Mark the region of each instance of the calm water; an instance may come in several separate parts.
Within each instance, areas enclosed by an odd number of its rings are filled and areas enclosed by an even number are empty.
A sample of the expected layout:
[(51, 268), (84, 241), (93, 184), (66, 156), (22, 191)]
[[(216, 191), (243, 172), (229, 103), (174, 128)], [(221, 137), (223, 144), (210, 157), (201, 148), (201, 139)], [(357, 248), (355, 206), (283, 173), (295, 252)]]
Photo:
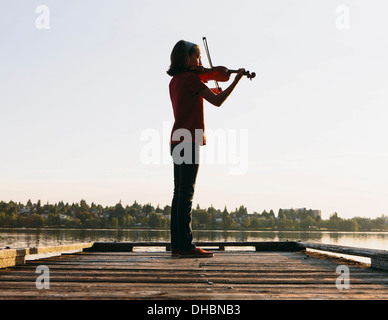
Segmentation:
[[(0, 249), (5, 247), (18, 248), (64, 244), (93, 241), (170, 241), (170, 234), (168, 230), (113, 230), (109, 229), (101, 230), (88, 229), (84, 230), (74, 229), (4, 229), (0, 228)], [(344, 245), (367, 248), (381, 249), (385, 250), (388, 249), (388, 233), (384, 232), (327, 232), (311, 231), (307, 232), (293, 231), (194, 231), (194, 240), (199, 241), (223, 241), (227, 242), (236, 241), (284, 241), (288, 240), (293, 241), (299, 240), (309, 242)]]

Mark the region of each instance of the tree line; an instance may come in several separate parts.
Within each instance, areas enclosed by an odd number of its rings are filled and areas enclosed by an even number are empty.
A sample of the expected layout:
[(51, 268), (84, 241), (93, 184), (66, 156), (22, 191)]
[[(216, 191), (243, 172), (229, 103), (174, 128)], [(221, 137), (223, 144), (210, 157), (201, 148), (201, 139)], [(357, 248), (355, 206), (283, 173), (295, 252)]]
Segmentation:
[[(89, 204), (84, 200), (72, 204), (61, 202), (53, 204), (42, 204), (39, 199), (35, 204), (29, 200), (26, 204), (0, 201), (0, 227), (13, 228), (21, 227), (32, 228), (49, 227), (54, 228), (169, 228), (170, 224), (171, 207), (167, 205), (161, 208), (158, 204), (157, 208), (150, 204), (141, 205), (135, 201), (132, 205), (123, 206), (121, 201), (114, 206), (103, 206), (93, 203)], [(323, 219), (311, 210), (279, 209), (276, 216), (273, 210), (268, 211), (248, 213), (247, 208), (243, 205), (230, 212), (226, 207), (222, 210), (216, 209), (212, 206), (208, 208), (202, 208), (198, 205), (192, 211), (192, 225), (195, 230), (208, 229), (231, 229), (254, 230), (322, 230), (345, 231), (388, 231), (388, 217), (384, 215), (376, 218), (355, 217), (350, 219), (341, 218), (335, 211), (328, 219)]]

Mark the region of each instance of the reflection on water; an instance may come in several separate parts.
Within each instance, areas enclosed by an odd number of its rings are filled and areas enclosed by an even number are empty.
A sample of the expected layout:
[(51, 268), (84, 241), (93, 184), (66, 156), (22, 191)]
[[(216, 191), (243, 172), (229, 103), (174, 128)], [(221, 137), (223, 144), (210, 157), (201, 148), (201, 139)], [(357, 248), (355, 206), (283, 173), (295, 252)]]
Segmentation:
[[(166, 230), (112, 229), (97, 230), (93, 229), (0, 229), (0, 248), (4, 248), (7, 246), (13, 248), (19, 248), (56, 245), (92, 241), (106, 241), (155, 242), (161, 241), (166, 242), (170, 241), (170, 232)], [(343, 245), (367, 248), (382, 249), (386, 250), (388, 247), (388, 233), (382, 232), (333, 232), (305, 231), (231, 231), (216, 230), (212, 231), (193, 231), (195, 241), (223, 241), (227, 242), (268, 241), (300, 241)]]

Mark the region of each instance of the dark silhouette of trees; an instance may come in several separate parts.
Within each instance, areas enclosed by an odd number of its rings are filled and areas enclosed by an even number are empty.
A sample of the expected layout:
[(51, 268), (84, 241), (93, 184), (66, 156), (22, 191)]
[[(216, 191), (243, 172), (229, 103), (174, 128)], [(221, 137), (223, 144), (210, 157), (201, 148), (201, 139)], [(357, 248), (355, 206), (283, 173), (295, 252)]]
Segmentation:
[[(65, 203), (61, 200), (59, 203), (42, 205), (39, 199), (35, 204), (29, 199), (26, 204), (0, 201), (0, 227), (13, 228), (19, 227), (36, 228), (48, 227), (53, 228), (143, 228), (169, 228), (171, 211), (171, 206), (167, 205), (161, 208), (159, 204), (156, 208), (150, 203), (142, 205), (135, 201), (132, 205), (123, 206), (120, 200), (116, 205), (104, 207), (94, 203), (89, 204), (83, 199), (78, 203)], [(225, 206), (222, 211), (211, 206), (205, 210), (198, 205), (192, 211), (192, 223), (194, 229), (232, 229), (255, 230), (312, 230), (355, 231), (388, 231), (388, 217), (384, 215), (374, 219), (370, 218), (356, 217), (349, 219), (343, 219), (335, 211), (327, 220), (323, 219), (312, 210), (304, 209), (280, 209), (276, 218), (273, 210), (249, 213), (247, 207), (242, 205), (230, 213)]]

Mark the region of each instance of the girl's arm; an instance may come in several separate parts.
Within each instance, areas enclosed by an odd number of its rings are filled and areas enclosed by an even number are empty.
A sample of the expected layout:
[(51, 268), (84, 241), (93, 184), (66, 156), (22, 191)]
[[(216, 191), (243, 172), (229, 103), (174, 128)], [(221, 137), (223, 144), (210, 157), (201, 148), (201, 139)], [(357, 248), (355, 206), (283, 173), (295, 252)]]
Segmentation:
[(215, 94), (208, 88), (201, 90), (199, 93), (202, 97), (210, 103), (218, 107), (222, 105), (223, 103), (228, 97), (232, 92), (243, 75), (245, 71), (245, 69), (239, 69), (239, 71), (236, 76), (234, 80), (230, 85), (228, 88), (217, 94)]

